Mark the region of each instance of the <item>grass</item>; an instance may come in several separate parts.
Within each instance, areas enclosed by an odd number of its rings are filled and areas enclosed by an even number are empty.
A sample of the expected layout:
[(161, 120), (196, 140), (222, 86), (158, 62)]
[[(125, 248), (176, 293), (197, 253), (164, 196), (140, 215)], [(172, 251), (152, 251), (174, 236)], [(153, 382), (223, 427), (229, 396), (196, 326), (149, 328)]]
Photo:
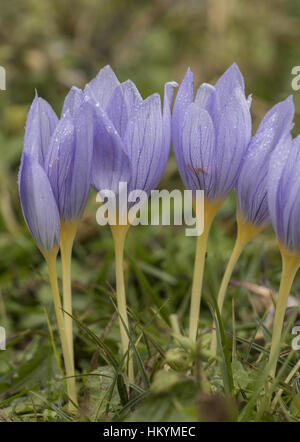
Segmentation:
[[(266, 396), (264, 386), (267, 380), (265, 369), (270, 345), (270, 331), (264, 324), (266, 310), (258, 295), (236, 284), (228, 289), (223, 318), (216, 311), (215, 298), (225, 265), (234, 242), (234, 197), (232, 194), (214, 223), (208, 245), (199, 338), (195, 346), (187, 337), (188, 315), (195, 238), (185, 237), (183, 227), (131, 227), (126, 244), (125, 268), (130, 324), (129, 338), (135, 366), (135, 381), (128, 392), (126, 388), (126, 357), (122, 358), (117, 314), (115, 306), (113, 244), (109, 227), (98, 227), (94, 219), (95, 208), (92, 196), (74, 248), (73, 269), (73, 283), (76, 374), (80, 411), (77, 417), (68, 413), (65, 380), (62, 375), (60, 348), (45, 265), (24, 227), (20, 226), (17, 233), (1, 235), (1, 247), (4, 253), (9, 254), (9, 260), (1, 257), (1, 322), (7, 329), (7, 351), (0, 351), (0, 420), (19, 421), (240, 421), (300, 421), (299, 370), (284, 382), (299, 360), (299, 355), (289, 347), (292, 337), (291, 330), (296, 320), (297, 308), (293, 309), (286, 325), (279, 369)], [(247, 247), (238, 264), (234, 276), (235, 281), (250, 282), (276, 290), (280, 275), (280, 260), (273, 234), (270, 229), (260, 235)], [(218, 359), (212, 359), (208, 350), (214, 317), (217, 324), (219, 346)], [(275, 405), (272, 401), (279, 390), (283, 390)]]

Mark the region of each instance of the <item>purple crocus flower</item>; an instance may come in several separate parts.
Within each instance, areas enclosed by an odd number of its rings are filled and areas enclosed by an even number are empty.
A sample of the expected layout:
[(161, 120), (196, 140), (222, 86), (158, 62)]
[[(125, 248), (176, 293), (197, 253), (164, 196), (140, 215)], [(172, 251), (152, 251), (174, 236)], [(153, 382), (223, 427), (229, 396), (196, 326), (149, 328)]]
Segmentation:
[(271, 154), (281, 138), (285, 138), (290, 132), (293, 126), (294, 108), (292, 95), (285, 100), (277, 104), (265, 115), (256, 133), (251, 139), (241, 170), (237, 183), (236, 189), (238, 209), (238, 214), (243, 218), (244, 222), (260, 227), (269, 224), (269, 219), (267, 193), (267, 173)]
[(300, 135), (294, 139), (289, 135), (281, 140), (271, 156), (267, 185), (268, 193), (268, 201), (270, 217), (277, 236), (283, 249), (300, 252), (300, 202), (299, 198), (300, 188), (300, 177), (299, 173), (300, 163)]
[[(164, 172), (169, 155), (171, 138), (171, 104), (175, 83), (166, 83), (164, 90), (164, 102), (162, 111), (160, 96), (156, 93), (143, 100), (135, 85), (129, 80), (120, 83), (110, 66), (105, 66), (98, 74), (84, 89), (84, 96), (94, 109), (94, 147), (92, 171), (92, 185), (98, 191), (112, 191), (119, 199), (120, 183), (127, 183), (127, 191), (144, 191), (147, 195), (157, 186)], [(128, 351), (129, 347), (128, 330), (129, 324), (126, 306), (126, 299), (123, 266), (123, 255), (125, 239), (130, 224), (126, 218), (124, 226), (121, 222), (116, 225), (111, 224), (111, 228), (115, 246), (116, 284), (117, 303), (123, 352), (129, 356), (128, 369), (128, 377), (130, 382), (134, 382), (134, 373), (132, 360)], [(80, 101), (81, 91), (73, 89), (68, 100), (72, 106)]]
[(244, 81), (237, 65), (233, 64), (220, 78), (214, 86), (205, 83), (200, 86), (194, 98), (193, 74), (189, 68), (178, 90), (173, 109), (172, 120), (172, 135), (174, 151), (180, 174), (186, 187), (193, 190), (203, 189), (207, 200), (223, 200), (235, 186), (240, 170), (243, 158), (251, 136), (251, 119), (249, 110), (251, 99), (246, 100), (244, 90)]
[(170, 108), (173, 94), (173, 88), (178, 85), (174, 82), (166, 83), (164, 91), (164, 105), (162, 113), (160, 95), (154, 94), (143, 100), (135, 85), (130, 80), (120, 83), (110, 66), (105, 66), (98, 74), (85, 88), (84, 93), (88, 100), (94, 107), (94, 150), (92, 172), (92, 184), (97, 190), (108, 189), (118, 194), (119, 182), (128, 182), (128, 190), (143, 190), (148, 193), (156, 187), (162, 176), (166, 165), (170, 150), (171, 114)]
[(181, 177), (186, 187), (191, 190), (204, 190), (204, 230), (203, 235), (198, 236), (196, 250), (191, 298), (189, 336), (192, 341), (196, 341), (200, 307), (206, 248), (210, 227), (215, 216), (222, 203), (235, 186), (239, 175), (245, 153), (251, 137), (251, 119), (249, 110), (251, 97), (247, 100), (245, 96), (243, 78), (236, 64), (233, 64), (220, 78), (214, 86), (205, 83), (200, 86), (194, 99), (193, 74), (189, 68), (178, 90), (172, 113), (172, 135), (174, 152)]
[(281, 335), (283, 327), (286, 306), (291, 289), (293, 281), (300, 266), (300, 202), (299, 198), (300, 188), (300, 135), (293, 139), (289, 133), (286, 137), (281, 139), (271, 156), (267, 182), (267, 189), (269, 212), (272, 223), (279, 241), (282, 261), (282, 272), (274, 319), (271, 346), (267, 371), (274, 377), (276, 372), (277, 359), (280, 353)]
[(24, 146), (19, 176), (19, 189), (22, 209), (26, 223), (34, 239), (41, 250), (49, 250), (59, 244), (60, 220), (68, 221), (80, 218), (85, 207), (90, 186), (91, 166), (93, 147), (93, 122), (91, 106), (84, 100), (66, 111), (60, 120), (47, 102), (36, 95), (29, 111), (25, 131)]
[[(292, 97), (288, 97), (285, 101), (279, 103), (272, 108), (264, 117), (256, 133), (252, 138), (249, 144), (242, 166), (236, 187), (237, 201), (237, 234), (236, 241), (226, 268), (218, 294), (218, 307), (221, 314), (223, 305), (229, 282), (233, 271), (239, 257), (250, 240), (256, 236), (269, 222), (269, 216), (267, 196), (267, 175), (271, 155), (277, 144), (289, 134), (292, 127), (292, 122), (294, 114), (294, 107)], [(216, 332), (212, 333), (211, 350), (215, 355), (216, 349)]]

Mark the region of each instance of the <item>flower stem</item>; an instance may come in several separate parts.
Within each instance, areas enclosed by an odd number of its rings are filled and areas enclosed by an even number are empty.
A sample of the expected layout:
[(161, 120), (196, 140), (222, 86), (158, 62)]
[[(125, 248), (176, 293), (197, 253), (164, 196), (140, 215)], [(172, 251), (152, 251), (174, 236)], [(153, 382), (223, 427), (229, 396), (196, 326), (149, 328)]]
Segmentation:
[(72, 302), (71, 279), (71, 267), (72, 249), (75, 236), (77, 231), (78, 225), (78, 221), (64, 222), (66, 221), (61, 220), (61, 229), (60, 244), (62, 267), (63, 298), (63, 305), (64, 311), (69, 314), (64, 314), (64, 318), (66, 334), (68, 345), (70, 351), (70, 355), (72, 367), (72, 371), (70, 375), (75, 376), (74, 357), (73, 328), (73, 321), (71, 316), (72, 314)]
[(272, 336), (271, 347), (267, 369), (269, 373), (272, 377), (275, 377), (277, 362), (278, 357), (280, 353), (280, 343), (286, 307), (287, 302), (291, 287), (297, 271), (300, 266), (300, 253), (291, 251), (280, 246), (282, 261), (282, 272), (275, 313)]
[(66, 382), (67, 384), (67, 390), (70, 401), (69, 402), (69, 411), (73, 412), (77, 411), (77, 400), (75, 383), (75, 379), (72, 375), (72, 364), (68, 344), (65, 327), (64, 317), (62, 309), (57, 279), (56, 264), (56, 260), (58, 249), (57, 247), (51, 251), (43, 252), (43, 254), (47, 263), (50, 283), (53, 299), (54, 306), (57, 322), (60, 339), (61, 341), (63, 357), (65, 365), (67, 378)]
[[(221, 315), (229, 282), (236, 264), (242, 252), (250, 240), (258, 234), (264, 227), (257, 227), (251, 224), (247, 223), (237, 214), (237, 235), (235, 244), (224, 274), (222, 280), (217, 299), (218, 308)], [(211, 345), (210, 349), (213, 356), (217, 355), (216, 354), (217, 346), (216, 331), (215, 326), (213, 326)]]
[(189, 338), (195, 343), (197, 338), (198, 323), (200, 312), (203, 276), (206, 252), (208, 236), (212, 222), (223, 201), (213, 201), (211, 202), (206, 199), (204, 202), (204, 230), (202, 235), (198, 236), (197, 239), (194, 267), (193, 279), (191, 297), (189, 328)]
[[(130, 341), (126, 330), (124, 326), (124, 323), (128, 331), (129, 329), (129, 324), (127, 312), (126, 301), (125, 285), (124, 280), (124, 247), (126, 235), (130, 225), (110, 225), (114, 241), (115, 255), (116, 288), (117, 301), (117, 305), (119, 316), (119, 323), (121, 338), (123, 353), (125, 354), (128, 350)], [(133, 362), (128, 351), (128, 378), (130, 383), (134, 383), (134, 373)]]

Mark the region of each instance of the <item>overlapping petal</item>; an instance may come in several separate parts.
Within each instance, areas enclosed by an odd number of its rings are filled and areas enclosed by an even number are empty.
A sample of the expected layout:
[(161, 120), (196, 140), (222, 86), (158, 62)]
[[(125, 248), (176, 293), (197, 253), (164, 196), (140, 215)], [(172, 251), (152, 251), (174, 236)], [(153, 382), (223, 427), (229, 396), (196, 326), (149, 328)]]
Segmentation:
[(231, 97), (224, 108), (222, 112), (216, 137), (216, 149), (215, 156), (213, 160), (216, 164), (215, 169), (215, 198), (220, 199), (225, 198), (235, 186), (247, 147), (251, 138), (251, 118), (248, 105), (245, 96), (239, 87), (232, 91)]
[(299, 222), (300, 210), (299, 198), (300, 186), (300, 176), (299, 172), (300, 164), (300, 135), (293, 140), (289, 134), (285, 139), (281, 139), (271, 156), (267, 183), (268, 201), (270, 217), (276, 233), (285, 248), (300, 251), (300, 226)]
[(61, 114), (62, 118), (66, 112), (68, 112), (73, 116), (76, 110), (82, 105), (85, 100), (85, 98), (84, 94), (82, 90), (74, 86), (73, 86), (67, 95), (64, 101), (63, 108)]
[(179, 85), (175, 82), (167, 82), (164, 87), (163, 115), (163, 145), (161, 151), (161, 161), (160, 163), (164, 171), (170, 153), (171, 137), (171, 106), (173, 98), (174, 90)]
[(19, 187), (20, 199), (23, 213), (27, 226), (39, 248), (43, 251), (51, 250), (59, 244), (60, 228), (60, 221), (58, 209), (54, 195), (48, 177), (36, 158), (24, 152), (22, 156), (22, 160), (19, 175)]
[(95, 101), (95, 103), (102, 107), (104, 110), (108, 104), (111, 97), (115, 88), (120, 84), (114, 72), (111, 67), (108, 65), (101, 69), (95, 78), (90, 81), (86, 86), (84, 91), (89, 97)]
[(66, 111), (58, 124), (52, 139), (45, 165), (45, 169), (50, 181), (58, 206), (61, 218), (67, 221), (81, 217), (85, 207), (91, 182), (91, 172), (93, 149), (93, 114), (91, 106), (87, 102), (83, 102), (78, 108), (73, 110), (73, 117), (69, 110)]
[(241, 90), (243, 94), (245, 89), (244, 81), (243, 77), (236, 63), (233, 63), (224, 73), (218, 80), (215, 85), (216, 92), (219, 98), (220, 107), (223, 108), (227, 103), (230, 99), (233, 91), (237, 88)]
[(58, 122), (58, 118), (49, 103), (45, 100), (41, 98), (36, 94), (29, 111), (25, 127), (24, 148), (24, 152), (33, 156), (43, 166), (45, 161), (50, 143), (50, 140)]
[[(182, 132), (182, 142), (184, 161), (187, 167), (188, 187), (191, 189), (206, 189), (207, 198), (214, 194), (213, 181), (212, 177), (214, 173), (213, 166), (213, 159), (215, 143), (215, 133), (213, 123), (208, 112), (195, 103), (191, 103), (185, 114), (184, 122)], [(205, 146), (205, 153), (203, 150), (203, 146)]]
[(189, 67), (187, 72), (178, 90), (174, 104), (172, 114), (172, 136), (173, 148), (179, 172), (184, 183), (188, 188), (189, 178), (189, 174), (185, 163), (183, 157), (182, 138), (181, 136), (185, 113), (189, 105), (193, 102), (194, 91), (194, 87), (193, 74)]
[(119, 182), (128, 182), (131, 177), (131, 165), (130, 160), (120, 136), (105, 112), (99, 105), (94, 108), (94, 146), (92, 168), (92, 184), (95, 189), (99, 191), (105, 189), (113, 190), (117, 195), (119, 186)]
[(124, 140), (125, 147), (131, 163), (132, 169), (132, 174), (130, 182), (130, 189), (133, 190), (137, 189), (149, 192), (157, 179), (158, 174), (158, 170), (161, 170), (160, 155), (163, 143), (162, 121), (161, 102), (159, 94), (153, 94), (141, 103), (129, 121)]

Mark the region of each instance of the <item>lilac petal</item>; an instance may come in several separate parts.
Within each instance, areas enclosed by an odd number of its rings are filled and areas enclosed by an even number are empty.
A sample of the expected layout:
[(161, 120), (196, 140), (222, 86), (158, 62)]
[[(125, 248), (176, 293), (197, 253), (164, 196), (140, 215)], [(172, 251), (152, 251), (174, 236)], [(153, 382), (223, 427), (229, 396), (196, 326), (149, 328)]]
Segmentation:
[(122, 140), (125, 133), (127, 126), (130, 110), (124, 95), (122, 86), (120, 85), (115, 88), (112, 95), (106, 108), (106, 113), (109, 118), (114, 125), (114, 126)]
[(279, 225), (282, 229), (282, 233), (281, 235), (283, 244), (288, 248), (294, 250), (300, 250), (300, 234), (299, 221), (300, 209), (298, 201), (299, 201), (300, 183), (299, 169), (300, 165), (300, 135), (291, 142), (291, 149), (283, 170), (281, 179), (279, 183), (277, 198), (279, 212), (277, 215), (280, 221)]
[(203, 189), (208, 199), (213, 191), (214, 177), (215, 173), (214, 166), (215, 135), (213, 123), (208, 112), (195, 103), (191, 103), (185, 114), (184, 125), (182, 131), (182, 141), (184, 160), (188, 178), (188, 181), (185, 183), (187, 188), (192, 190)]
[(170, 151), (171, 137), (171, 106), (173, 98), (174, 88), (179, 86), (176, 82), (169, 82), (165, 84), (164, 89), (163, 115), (163, 144), (161, 152), (161, 161), (160, 163), (163, 170), (165, 169), (169, 155)]
[(276, 233), (279, 238), (285, 243), (287, 242), (282, 215), (282, 211), (284, 207), (286, 195), (283, 194), (282, 189), (282, 176), (285, 169), (287, 170), (287, 161), (292, 151), (292, 138), (289, 134), (288, 137), (281, 139), (271, 156), (270, 161), (267, 179), (267, 185), (268, 205), (270, 217)]
[(74, 115), (75, 137), (76, 138), (72, 169), (72, 177), (69, 184), (70, 211), (69, 216), (71, 219), (75, 217), (81, 218), (85, 208), (87, 201), (91, 184), (92, 159), (93, 157), (93, 110), (89, 103), (84, 103)]
[(47, 176), (43, 169), (35, 158), (24, 152), (22, 156), (22, 160), (19, 175), (19, 190), (22, 209), (27, 226), (39, 248), (43, 251), (50, 250), (59, 243), (60, 229), (60, 220), (57, 205)]
[(245, 153), (251, 137), (251, 118), (248, 105), (244, 94), (240, 88), (236, 88), (232, 93), (231, 97), (225, 107), (220, 119), (216, 142), (216, 155), (214, 159), (217, 171), (215, 186), (215, 199), (222, 199), (226, 197), (235, 186), (240, 170)]
[(233, 63), (218, 80), (215, 86), (216, 91), (219, 98), (221, 108), (223, 108), (226, 104), (230, 98), (233, 92), (236, 88), (240, 88), (244, 92), (245, 89), (243, 77), (236, 63)]
[(163, 139), (162, 128), (162, 117), (160, 96), (157, 94), (153, 94), (144, 101), (129, 121), (124, 140), (125, 146), (132, 165), (132, 178), (130, 182), (130, 190), (144, 190), (148, 192), (155, 186), (161, 178), (162, 173), (161, 156), (161, 152)]
[(133, 82), (127, 80), (115, 88), (105, 110), (107, 115), (111, 121), (114, 125), (122, 140), (123, 139), (127, 126), (128, 120), (132, 114), (136, 111), (139, 105), (143, 102), (142, 98)]
[(205, 83), (203, 83), (198, 89), (194, 102), (201, 107), (205, 109), (206, 109), (209, 104), (210, 100), (211, 102), (212, 97), (215, 93), (215, 87), (209, 84)]
[(300, 169), (300, 136), (298, 136), (293, 142), (292, 150), (294, 155), (292, 155), (290, 161), (292, 164), (293, 171), (291, 175), (286, 174), (288, 186), (281, 191), (286, 195), (288, 195), (285, 207), (283, 213), (283, 221), (285, 237), (283, 242), (286, 247), (292, 250), (300, 251), (300, 226), (299, 222), (300, 216), (300, 206), (299, 202), (300, 186), (299, 167)]
[(58, 203), (59, 211), (61, 218), (67, 221), (81, 218), (83, 212), (85, 207), (89, 191), (91, 180), (91, 171), (93, 148), (93, 114), (91, 106), (87, 103), (83, 103), (77, 110), (74, 110), (74, 118), (67, 110), (59, 123), (53, 136), (46, 162), (46, 171), (49, 177), (54, 194)]
[(73, 86), (67, 95), (64, 101), (63, 107), (61, 115), (62, 117), (68, 110), (73, 117), (75, 111), (80, 107), (84, 100), (84, 94), (82, 90), (74, 86)]
[(244, 220), (257, 226), (264, 225), (268, 222), (269, 218), (268, 213), (267, 190), (267, 173), (271, 154), (274, 149), (281, 138), (285, 136), (291, 131), (294, 114), (294, 106), (291, 96), (289, 98), (273, 107), (265, 116), (250, 143), (243, 164), (236, 188), (238, 205), (238, 209)]
[(61, 217), (64, 210), (64, 200), (63, 195), (65, 195), (65, 189), (67, 185), (69, 175), (73, 159), (73, 150), (75, 142), (74, 127), (73, 121), (70, 112), (66, 111), (57, 126), (52, 138), (49, 150), (45, 163), (45, 170), (49, 178), (54, 195), (58, 205), (59, 210)]
[(106, 108), (114, 90), (120, 84), (114, 72), (111, 67), (107, 65), (99, 71), (97, 75), (91, 82), (86, 85), (84, 92), (98, 104), (104, 109)]
[(122, 83), (121, 84), (121, 85), (125, 99), (126, 102), (129, 110), (128, 113), (130, 118), (131, 115), (143, 101), (143, 100), (138, 90), (135, 85), (131, 80), (128, 80)]
[(92, 165), (92, 184), (95, 189), (99, 191), (105, 189), (113, 190), (117, 195), (119, 187), (119, 182), (129, 182), (131, 175), (131, 165), (123, 143), (115, 127), (100, 106), (94, 106), (94, 149)]
[(188, 107), (193, 101), (194, 90), (193, 79), (193, 73), (189, 68), (178, 90), (174, 104), (173, 108), (172, 117), (172, 136), (173, 148), (180, 175), (184, 183), (188, 182), (188, 173), (184, 162), (182, 146), (181, 141), (181, 137), (182, 127), (184, 119), (185, 113)]
[(220, 116), (220, 107), (219, 98), (216, 91), (215, 87), (207, 83), (203, 83), (198, 89), (195, 100), (195, 103), (204, 109), (207, 110), (211, 117), (214, 124), (215, 129), (217, 129), (219, 124)]
[(299, 197), (300, 187), (300, 177), (299, 173), (300, 163), (300, 135), (293, 140), (291, 136), (287, 135), (285, 139), (281, 139), (271, 157), (270, 166), (268, 176), (268, 199), (270, 216), (276, 233), (285, 248), (299, 252), (300, 248), (300, 227), (299, 223), (300, 211)]
[(33, 156), (43, 167), (47, 152), (50, 144), (50, 140), (53, 133), (58, 122), (58, 118), (49, 103), (36, 95), (29, 110), (25, 128), (24, 147), (24, 152), (25, 152)]
[(250, 109), (252, 102), (252, 94), (249, 94), (247, 98), (247, 102), (249, 109)]

